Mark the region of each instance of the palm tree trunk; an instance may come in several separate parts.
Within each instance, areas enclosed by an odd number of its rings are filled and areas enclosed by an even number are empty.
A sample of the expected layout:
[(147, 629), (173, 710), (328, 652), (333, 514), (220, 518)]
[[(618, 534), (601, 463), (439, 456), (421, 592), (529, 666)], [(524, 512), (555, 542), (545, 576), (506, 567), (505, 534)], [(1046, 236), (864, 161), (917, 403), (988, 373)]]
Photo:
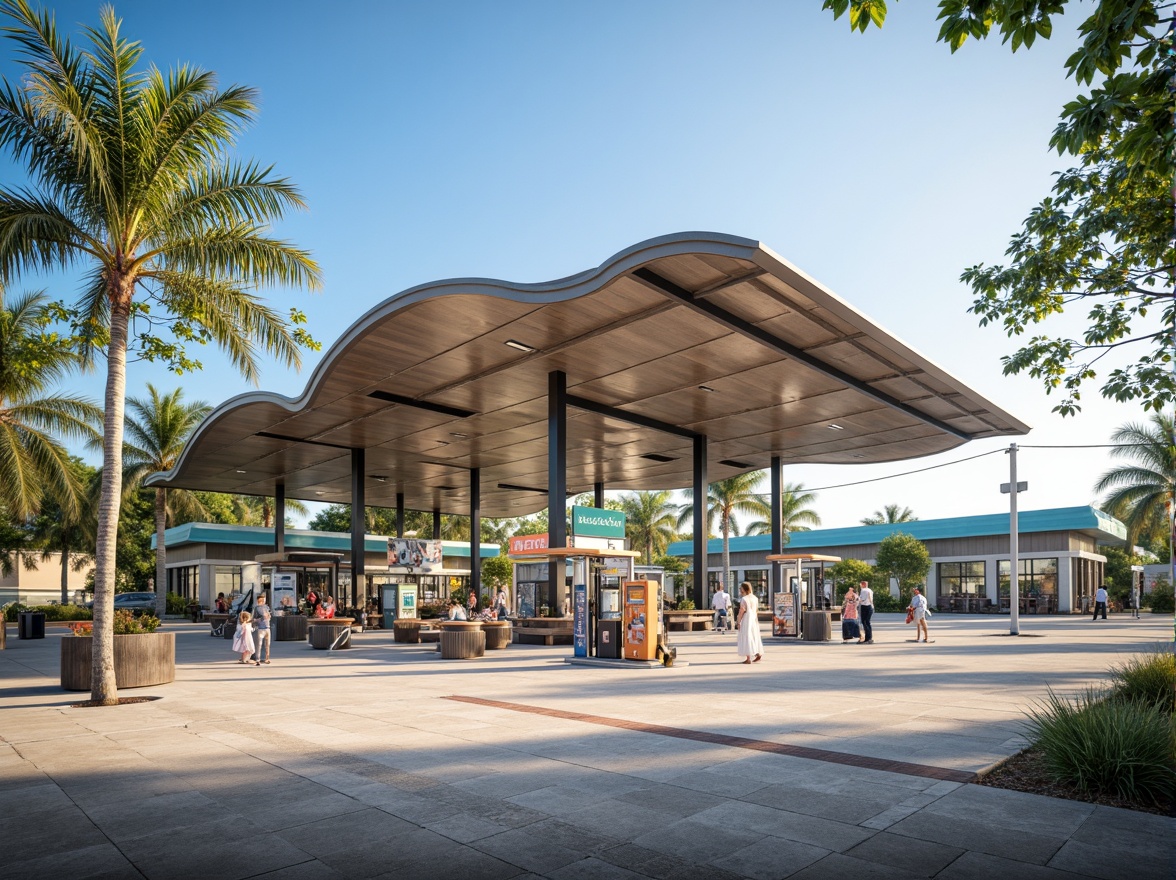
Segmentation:
[(126, 374), (126, 355), (130, 297), (126, 296), (111, 304), (110, 338), (108, 354), (103, 443), (103, 466), (97, 530), (93, 615), (93, 640), (91, 699), (99, 704), (110, 705), (118, 702), (114, 663), (113, 614), (116, 544), (121, 498), (122, 458)]
[(60, 580), (61, 596), (60, 602), (63, 606), (69, 604), (69, 596), (68, 573), (70, 551), (68, 543), (63, 543), (61, 550), (61, 576)]
[(166, 517), (166, 489), (159, 488), (155, 493), (155, 524), (157, 543), (155, 554), (156, 560), (155, 570), (156, 616), (162, 619), (166, 611), (166, 556), (165, 539)]

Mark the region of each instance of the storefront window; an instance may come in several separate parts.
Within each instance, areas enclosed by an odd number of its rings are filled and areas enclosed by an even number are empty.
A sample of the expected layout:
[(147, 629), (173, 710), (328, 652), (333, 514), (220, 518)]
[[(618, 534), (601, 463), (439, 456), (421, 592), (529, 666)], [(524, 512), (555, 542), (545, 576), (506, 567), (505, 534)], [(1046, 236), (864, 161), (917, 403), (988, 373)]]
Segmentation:
[(744, 580), (750, 584), (753, 593), (759, 600), (761, 607), (767, 607), (768, 573), (766, 569), (744, 570)]
[(187, 566), (178, 568), (172, 568), (167, 570), (167, 592), (182, 596), (194, 602), (198, 599), (198, 566)]
[(952, 596), (981, 597), (985, 596), (985, 566), (983, 561), (961, 562), (939, 563), (938, 572), (938, 595), (948, 597)]
[(222, 592), (227, 596), (239, 593), (241, 588), (241, 568), (237, 566), (216, 566), (214, 570), (214, 581), (213, 596), (217, 595)]
[[(1041, 558), (1039, 559), (1018, 559), (1020, 598), (1024, 600), (1043, 600), (1047, 610), (1057, 611), (1058, 562), (1057, 558)], [(1010, 594), (1010, 560), (1001, 560), (999, 564), (999, 585), (1002, 607), (1008, 607)]]

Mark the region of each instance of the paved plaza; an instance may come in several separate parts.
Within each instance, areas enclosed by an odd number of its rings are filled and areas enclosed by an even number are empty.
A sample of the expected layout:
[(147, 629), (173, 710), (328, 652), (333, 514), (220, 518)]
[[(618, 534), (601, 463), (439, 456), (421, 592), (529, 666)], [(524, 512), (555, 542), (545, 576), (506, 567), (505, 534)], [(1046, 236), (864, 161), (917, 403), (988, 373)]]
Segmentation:
[(875, 646), (768, 639), (764, 663), (738, 665), (732, 635), (693, 633), (673, 637), (686, 666), (669, 669), (603, 669), (565, 664), (570, 647), (516, 646), (474, 661), (442, 661), (430, 645), (397, 645), (384, 631), (358, 634), (351, 650), (327, 654), (297, 642), (277, 643), (271, 666), (241, 666), (225, 640), (208, 637), (208, 626), (177, 622), (177, 680), (168, 686), (123, 692), (123, 696), (159, 696), (152, 702), (112, 708), (69, 708), (88, 694), (66, 694), (58, 686), (60, 628), (51, 627), (45, 640), (18, 641), (10, 625), (7, 651), (0, 652), (0, 824), (5, 878), (525, 878), (950, 878), (1166, 878), (1176, 875), (1176, 820), (980, 786), (963, 780), (1022, 747), (1021, 712), (1051, 688), (1069, 692), (1100, 681), (1106, 668), (1130, 653), (1171, 639), (1171, 618), (1025, 617), (1026, 638), (1007, 638), (1008, 618), (938, 615), (931, 621), (933, 645), (914, 644), (899, 615), (880, 615)]

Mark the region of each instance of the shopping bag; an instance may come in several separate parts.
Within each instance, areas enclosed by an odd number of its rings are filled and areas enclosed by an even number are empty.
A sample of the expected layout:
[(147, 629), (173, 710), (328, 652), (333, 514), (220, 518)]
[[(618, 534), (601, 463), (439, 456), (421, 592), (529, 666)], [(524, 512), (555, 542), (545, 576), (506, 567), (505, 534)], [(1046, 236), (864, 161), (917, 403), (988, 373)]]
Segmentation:
[(913, 622), (914, 618), (914, 613), (913, 608), (908, 608), (905, 623), (909, 624)]

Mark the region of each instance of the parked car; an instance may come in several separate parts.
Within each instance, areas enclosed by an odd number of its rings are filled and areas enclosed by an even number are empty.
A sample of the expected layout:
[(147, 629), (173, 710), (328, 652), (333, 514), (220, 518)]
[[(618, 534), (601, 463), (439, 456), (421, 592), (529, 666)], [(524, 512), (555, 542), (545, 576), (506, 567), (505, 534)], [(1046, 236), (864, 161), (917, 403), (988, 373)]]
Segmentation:
[[(155, 614), (156, 606), (156, 594), (147, 590), (137, 592), (127, 592), (117, 593), (114, 598), (114, 610), (129, 610), (136, 614), (147, 613)], [(92, 609), (94, 602), (88, 602), (87, 607)]]

